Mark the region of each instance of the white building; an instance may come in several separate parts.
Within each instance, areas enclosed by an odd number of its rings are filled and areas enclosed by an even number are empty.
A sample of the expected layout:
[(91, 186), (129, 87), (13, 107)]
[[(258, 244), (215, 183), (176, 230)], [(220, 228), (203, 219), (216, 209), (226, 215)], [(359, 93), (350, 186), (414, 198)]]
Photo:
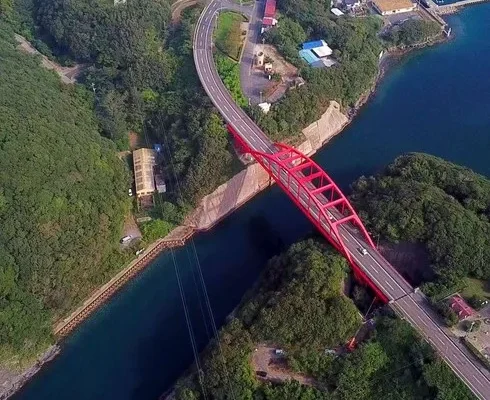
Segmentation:
[(339, 9), (334, 7), (334, 8), (331, 9), (331, 12), (336, 16), (341, 16), (345, 14)]
[(417, 4), (412, 2), (411, 0), (372, 0), (372, 4), (375, 9), (382, 15), (387, 15), (396, 14), (400, 13), (413, 11), (417, 8)]

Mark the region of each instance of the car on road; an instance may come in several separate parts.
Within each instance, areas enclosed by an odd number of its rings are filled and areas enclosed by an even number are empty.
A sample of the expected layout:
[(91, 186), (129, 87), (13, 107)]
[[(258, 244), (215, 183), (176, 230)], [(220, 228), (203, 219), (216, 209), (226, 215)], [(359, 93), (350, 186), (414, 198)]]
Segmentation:
[(145, 249), (143, 248), (138, 250), (137, 250), (135, 254), (137, 256), (141, 255), (144, 251)]
[(133, 196), (133, 193), (131, 188), (128, 189), (128, 194), (130, 197)]
[(368, 253), (366, 249), (362, 247), (361, 248), (360, 246), (359, 251), (361, 254), (362, 255), (367, 255)]
[(256, 375), (261, 377), (265, 377), (267, 376), (267, 372), (263, 371), (256, 371)]
[(122, 244), (126, 244), (130, 242), (132, 240), (132, 236), (130, 235), (126, 235), (128, 236), (125, 236), (120, 239), (120, 243)]

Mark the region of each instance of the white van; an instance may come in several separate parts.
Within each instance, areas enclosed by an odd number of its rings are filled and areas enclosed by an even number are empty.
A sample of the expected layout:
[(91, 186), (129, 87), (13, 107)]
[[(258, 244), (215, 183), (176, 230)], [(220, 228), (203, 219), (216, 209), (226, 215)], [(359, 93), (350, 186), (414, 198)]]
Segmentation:
[(125, 244), (131, 241), (132, 237), (131, 235), (128, 235), (121, 238), (120, 242), (121, 244)]

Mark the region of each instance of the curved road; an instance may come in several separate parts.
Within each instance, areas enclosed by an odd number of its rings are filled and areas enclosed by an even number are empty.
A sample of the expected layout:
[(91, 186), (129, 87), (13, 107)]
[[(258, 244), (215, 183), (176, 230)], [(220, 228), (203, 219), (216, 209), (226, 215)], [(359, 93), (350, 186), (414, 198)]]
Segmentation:
[[(220, 8), (220, 1), (212, 1), (203, 11), (198, 21), (194, 35), (193, 51), (196, 68), (201, 82), (205, 90), (215, 106), (227, 122), (235, 128), (242, 136), (245, 141), (254, 149), (267, 153), (274, 153), (275, 149), (272, 142), (239, 106), (234, 101), (218, 75), (213, 58), (212, 45), (212, 38), (218, 15)], [(238, 11), (238, 4), (234, 7), (230, 4), (227, 9), (235, 8)]]
[[(490, 400), (490, 373), (448, 330), (434, 311), (423, 294), (413, 288), (378, 251), (365, 244), (360, 234), (354, 229), (344, 224), (339, 226), (339, 232), (351, 256), (358, 266), (367, 276), (388, 298), (393, 309), (419, 331), (451, 368), (479, 399)], [(197, 23), (194, 35), (193, 48), (195, 65), (202, 85), (215, 106), (226, 120), (252, 149), (268, 154), (274, 154), (277, 150), (271, 141), (240, 107), (236, 105), (217, 73), (213, 57), (213, 33), (221, 7), (239, 11), (239, 6), (229, 2), (223, 6), (222, 0), (214, 0), (205, 7)], [(289, 184), (291, 195), (297, 199), (310, 219), (319, 222), (328, 235), (330, 231), (329, 225), (322, 219), (322, 206), (328, 202), (322, 193), (315, 195), (315, 206), (306, 207), (309, 197), (294, 184), (296, 180), (292, 178), (293, 185)], [(276, 181), (286, 182), (288, 178), (280, 167), (264, 157), (263, 161), (269, 165)], [(331, 220), (337, 220), (344, 217), (333, 208), (329, 208)], [(362, 255), (359, 248), (366, 248), (369, 253)], [(300, 171), (295, 178), (301, 178)]]

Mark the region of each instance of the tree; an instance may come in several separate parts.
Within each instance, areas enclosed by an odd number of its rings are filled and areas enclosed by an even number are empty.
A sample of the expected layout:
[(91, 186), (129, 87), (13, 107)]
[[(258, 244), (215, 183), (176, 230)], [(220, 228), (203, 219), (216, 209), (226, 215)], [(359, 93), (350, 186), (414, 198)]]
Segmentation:
[(388, 362), (388, 358), (379, 343), (367, 343), (355, 352), (346, 360), (338, 379), (338, 386), (337, 390), (340, 398), (346, 400), (355, 398), (360, 399), (365, 399), (370, 398), (372, 388), (374, 381), (370, 378)]
[(441, 360), (437, 360), (436, 362), (426, 365), (424, 369), (424, 377), (428, 384), (436, 390), (437, 395), (437, 399), (452, 400), (473, 400), (474, 397), (465, 384), (454, 375), (446, 364)]
[(170, 223), (161, 219), (155, 219), (145, 223), (141, 227), (143, 237), (146, 242), (150, 243), (158, 239), (162, 238), (168, 234), (174, 226)]
[(385, 37), (387, 41), (397, 46), (412, 45), (422, 43), (439, 35), (442, 33), (440, 25), (436, 22), (432, 21), (409, 19), (400, 25), (391, 29)]
[(13, 5), (13, 0), (0, 0), (0, 17), (9, 15), (12, 11)]

